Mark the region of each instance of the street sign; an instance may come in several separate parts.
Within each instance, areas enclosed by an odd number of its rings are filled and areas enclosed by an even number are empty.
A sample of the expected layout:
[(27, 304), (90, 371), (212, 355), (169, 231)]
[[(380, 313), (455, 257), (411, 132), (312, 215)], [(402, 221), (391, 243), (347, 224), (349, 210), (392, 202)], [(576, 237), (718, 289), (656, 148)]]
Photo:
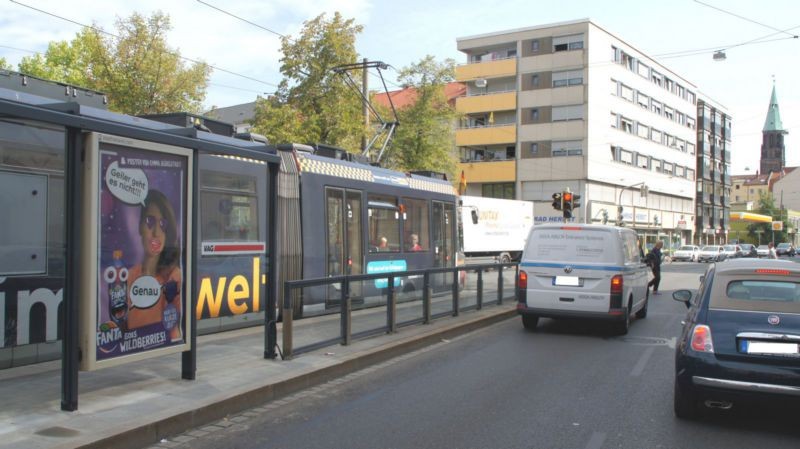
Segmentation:
[(772, 230), (775, 231), (783, 231), (784, 227), (783, 228), (783, 223), (782, 221), (778, 221), (776, 222), (772, 222)]

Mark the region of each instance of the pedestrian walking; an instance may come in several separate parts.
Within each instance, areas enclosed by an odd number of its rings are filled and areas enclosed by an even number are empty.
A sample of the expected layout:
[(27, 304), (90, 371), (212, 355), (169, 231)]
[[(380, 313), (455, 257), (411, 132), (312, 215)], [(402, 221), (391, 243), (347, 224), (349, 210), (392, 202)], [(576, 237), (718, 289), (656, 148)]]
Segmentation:
[(769, 250), (768, 257), (770, 259), (778, 259), (778, 257), (774, 246), (774, 242), (769, 242), (768, 246)]
[(654, 295), (661, 295), (658, 290), (661, 278), (661, 249), (664, 243), (660, 240), (656, 242), (654, 246), (648, 254), (646, 258), (646, 262), (650, 267), (654, 275), (653, 279), (648, 282), (648, 288), (652, 286)]

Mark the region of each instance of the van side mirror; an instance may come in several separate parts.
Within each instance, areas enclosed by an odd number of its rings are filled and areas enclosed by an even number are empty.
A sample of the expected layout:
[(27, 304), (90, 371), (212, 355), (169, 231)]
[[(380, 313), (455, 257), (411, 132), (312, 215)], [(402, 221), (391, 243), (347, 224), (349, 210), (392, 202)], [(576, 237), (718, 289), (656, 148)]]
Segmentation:
[(705, 276), (706, 275), (700, 275), (699, 278), (699, 282), (702, 283), (704, 282)]
[(472, 208), (471, 213), (471, 217), (473, 224), (477, 224), (478, 222), (478, 214), (476, 210)]
[(683, 302), (688, 309), (690, 307), (690, 303), (692, 296), (692, 291), (688, 290), (677, 290), (672, 295), (674, 300), (681, 302)]

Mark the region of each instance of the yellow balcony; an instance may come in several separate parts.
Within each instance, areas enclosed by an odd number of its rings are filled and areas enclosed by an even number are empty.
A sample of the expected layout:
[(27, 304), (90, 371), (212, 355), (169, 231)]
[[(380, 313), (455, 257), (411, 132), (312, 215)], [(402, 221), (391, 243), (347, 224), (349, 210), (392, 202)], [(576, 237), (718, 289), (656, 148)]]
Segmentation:
[(473, 162), (459, 163), (459, 170), (463, 170), (467, 183), (486, 183), (509, 182), (514, 182), (516, 178), (515, 160), (507, 161)]
[(456, 100), (456, 110), (460, 113), (465, 114), (494, 111), (516, 110), (516, 91), (475, 96), (459, 97)]
[(463, 82), (483, 78), (487, 79), (512, 76), (516, 76), (517, 58), (509, 58), (498, 60), (478, 63), (474, 63), (457, 66), (455, 70), (456, 81)]
[(501, 144), (516, 143), (516, 126), (512, 124), (510, 125), (503, 125), (483, 127), (460, 129), (456, 130), (456, 146), (484, 146)]

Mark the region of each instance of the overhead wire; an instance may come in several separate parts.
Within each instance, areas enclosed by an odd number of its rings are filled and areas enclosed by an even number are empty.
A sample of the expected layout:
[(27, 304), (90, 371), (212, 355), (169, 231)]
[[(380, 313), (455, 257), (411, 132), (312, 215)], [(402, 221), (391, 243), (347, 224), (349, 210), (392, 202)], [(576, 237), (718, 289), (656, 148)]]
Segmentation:
[[(171, 54), (183, 60), (196, 64), (207, 66), (215, 70), (245, 79), (274, 87), (279, 87), (277, 84), (232, 71), (206, 62), (183, 56), (176, 52), (170, 51), (163, 51), (164, 53)], [(119, 39), (121, 37), (97, 27), (85, 24), (56, 14), (42, 9), (37, 8), (15, 0), (10, 0), (11, 2), (35, 11), (65, 21), (69, 22), (82, 27), (87, 28), (106, 35)]]

